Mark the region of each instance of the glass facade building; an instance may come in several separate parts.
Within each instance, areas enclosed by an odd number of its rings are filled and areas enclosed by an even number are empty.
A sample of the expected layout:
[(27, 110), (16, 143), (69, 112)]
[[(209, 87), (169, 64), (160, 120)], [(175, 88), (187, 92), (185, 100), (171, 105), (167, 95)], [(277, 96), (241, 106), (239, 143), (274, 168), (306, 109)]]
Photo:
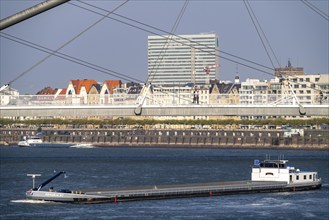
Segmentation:
[[(166, 85), (182, 85), (190, 83), (193, 83), (197, 85), (208, 84), (210, 80), (219, 79), (219, 50), (218, 35), (213, 33), (209, 34), (182, 35), (170, 36), (148, 36), (148, 81), (155, 85), (161, 86)], [(209, 75), (206, 75), (205, 67), (209, 67)]]

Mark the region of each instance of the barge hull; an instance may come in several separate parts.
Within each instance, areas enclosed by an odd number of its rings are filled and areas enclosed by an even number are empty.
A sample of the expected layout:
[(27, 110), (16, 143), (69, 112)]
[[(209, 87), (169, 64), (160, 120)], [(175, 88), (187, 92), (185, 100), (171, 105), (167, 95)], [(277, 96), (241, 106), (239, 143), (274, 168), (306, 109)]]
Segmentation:
[(314, 181), (316, 182), (305, 184), (288, 184), (285, 182), (279, 182), (275, 181), (271, 182), (265, 181), (236, 181), (232, 182), (221, 182), (213, 183), (195, 184), (177, 185), (161, 186), (139, 187), (134, 187), (118, 189), (90, 190), (82, 190), (71, 193), (64, 193), (60, 196), (53, 198), (47, 192), (47, 198), (43, 198), (39, 195), (38, 197), (28, 196), (31, 199), (37, 199), (60, 202), (77, 203), (84, 203), (88, 204), (97, 203), (110, 203), (131, 201), (150, 200), (170, 199), (177, 198), (205, 197), (240, 194), (265, 193), (313, 190), (321, 188), (321, 182)]

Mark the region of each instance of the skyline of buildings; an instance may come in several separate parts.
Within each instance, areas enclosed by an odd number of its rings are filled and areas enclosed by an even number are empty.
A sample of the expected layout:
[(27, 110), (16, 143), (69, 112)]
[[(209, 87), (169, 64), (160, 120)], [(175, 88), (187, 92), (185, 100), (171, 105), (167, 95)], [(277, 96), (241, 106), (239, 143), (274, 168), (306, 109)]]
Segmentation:
[[(276, 77), (270, 80), (248, 79), (242, 83), (237, 75), (233, 82), (215, 80), (208, 85), (201, 85), (195, 86), (189, 83), (184, 85), (160, 86), (154, 86), (151, 93), (148, 96), (147, 104), (189, 104), (191, 103), (198, 104), (265, 104), (271, 102), (275, 102), (281, 97), (293, 92), (302, 104), (310, 104), (319, 103), (319, 100), (314, 100), (314, 97), (329, 96), (329, 74), (306, 74), (300, 75), (290, 75), (289, 81), (284, 80), (280, 77)], [(124, 101), (130, 95), (137, 97), (142, 92), (143, 85), (138, 83), (124, 83), (119, 80), (105, 80), (102, 84), (92, 79), (80, 79), (75, 80), (69, 80), (67, 88), (58, 89), (54, 89), (50, 87), (46, 87), (41, 90), (34, 96), (75, 97), (85, 97), (77, 100), (76, 104), (115, 104), (120, 100)], [(10, 87), (0, 93), (0, 97), (9, 96), (20, 96), (19, 91)], [(222, 97), (234, 94), (235, 98), (230, 100)], [(198, 95), (198, 103), (193, 101), (194, 95)], [(97, 100), (88, 98), (88, 97), (99, 96)], [(114, 98), (120, 94), (121, 99)], [(1, 102), (1, 106), (9, 103)], [(136, 101), (132, 96), (130, 100)]]
[[(274, 107), (278, 105), (329, 105), (329, 74), (304, 74), (289, 75), (289, 81), (281, 79), (283, 77), (276, 77), (270, 80), (248, 79), (242, 83), (237, 75), (233, 82), (227, 82), (215, 80), (208, 85), (199, 85), (195, 86), (190, 83), (184, 85), (160, 86), (155, 86), (146, 94), (145, 105), (158, 105), (162, 107), (180, 105), (251, 105), (255, 106), (270, 105)], [(77, 106), (92, 105), (114, 105), (118, 106), (131, 105), (137, 105), (140, 96), (144, 95), (142, 91), (145, 87), (138, 83), (123, 83), (119, 80), (106, 80), (101, 84), (92, 79), (83, 79), (81, 80), (70, 80), (67, 87), (62, 89), (54, 89), (47, 87), (38, 92), (39, 95), (19, 95), (18, 91), (10, 87), (0, 92), (0, 100), (2, 106), (8, 105), (21, 106), (45, 106), (49, 105), (62, 106), (68, 106), (73, 105)], [(154, 116), (155, 119), (215, 119), (222, 118), (222, 116), (199, 116)], [(239, 119), (260, 119), (271, 118), (271, 116), (246, 116), (234, 117)], [(288, 115), (283, 118), (308, 118), (311, 116), (305, 116), (301, 115), (295, 116)]]
[[(151, 83), (155, 86), (183, 86), (190, 83), (192, 85), (208, 85), (212, 82), (217, 81), (222, 81), (219, 75), (220, 64), (219, 61), (219, 38), (217, 33), (201, 33), (199, 34), (178, 35), (168, 36), (148, 36), (148, 80), (144, 83)], [(275, 77), (285, 77), (295, 75), (304, 75), (304, 67), (293, 67), (288, 59), (288, 65), (284, 67), (275, 68), (273, 75)], [(235, 75), (239, 76), (238, 70)], [(224, 82), (229, 83), (230, 79)], [(245, 80), (249, 80), (249, 78), (245, 78)]]
[[(148, 36), (148, 79), (145, 85), (151, 83), (153, 87), (146, 97), (145, 104), (173, 105), (200, 104), (226, 104), (259, 105), (272, 103), (277, 104), (283, 103), (288, 104), (320, 104), (324, 101), (328, 104), (329, 88), (329, 74), (305, 74), (303, 67), (293, 67), (289, 59), (287, 66), (276, 68), (273, 74), (273, 79), (267, 80), (251, 79), (247, 78), (244, 82), (240, 82), (238, 72), (231, 76), (233, 81), (221, 81), (219, 74), (220, 65), (219, 58), (219, 42), (218, 35), (214, 33), (204, 33), (202, 34), (163, 36)], [(32, 104), (45, 104), (49, 103), (73, 105), (103, 105), (112, 104), (116, 105), (137, 104), (138, 96), (142, 94), (144, 84), (133, 82), (123, 83), (120, 79), (104, 80), (102, 84), (93, 79), (70, 80), (66, 88), (54, 89), (46, 87), (37, 93), (39, 97), (29, 100)], [(14, 98), (19, 96), (19, 91), (9, 87), (8, 91), (0, 91), (1, 105), (18, 104), (27, 101)], [(41, 95), (49, 95), (49, 97), (41, 97)]]

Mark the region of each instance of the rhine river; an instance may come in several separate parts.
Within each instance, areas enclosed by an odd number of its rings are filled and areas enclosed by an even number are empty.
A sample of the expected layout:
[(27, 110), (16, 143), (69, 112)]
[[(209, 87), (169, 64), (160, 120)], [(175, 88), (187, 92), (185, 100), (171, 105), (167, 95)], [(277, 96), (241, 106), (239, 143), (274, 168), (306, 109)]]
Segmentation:
[[(238, 219), (329, 219), (329, 151), (287, 150), (233, 149), (147, 148), (94, 148), (90, 149), (35, 147), (28, 148), (10, 147), (0, 147), (1, 158), (0, 189), (0, 201), (1, 219), (65, 219), (69, 220), (78, 219)], [(320, 190), (300, 192), (235, 195), (193, 198), (97, 204), (68, 204), (48, 202), (36, 202), (25, 199), (25, 192), (32, 187), (32, 179), (25, 174), (32, 173), (39, 173), (43, 175), (35, 180), (39, 184), (53, 175), (54, 170), (58, 171), (63, 170), (67, 172), (67, 176), (61, 176), (52, 182), (46, 188), (52, 186), (56, 189), (101, 188), (147, 185), (180, 184), (250, 179), (251, 166), (254, 159), (264, 159), (267, 154), (274, 160), (279, 154), (290, 161), (289, 165), (304, 170), (318, 172), (323, 181), (323, 186)]]

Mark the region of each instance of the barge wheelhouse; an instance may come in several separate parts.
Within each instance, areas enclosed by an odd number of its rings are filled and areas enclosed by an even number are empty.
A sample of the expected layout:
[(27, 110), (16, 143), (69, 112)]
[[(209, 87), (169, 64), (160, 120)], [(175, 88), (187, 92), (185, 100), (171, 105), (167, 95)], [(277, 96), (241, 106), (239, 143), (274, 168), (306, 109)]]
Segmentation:
[(317, 172), (309, 171), (301, 171), (291, 166), (287, 166), (288, 160), (265, 160), (261, 162), (259, 160), (255, 160), (254, 165), (252, 169), (251, 178), (252, 181), (276, 181), (285, 182), (290, 185), (295, 184), (295, 185), (309, 183), (321, 183), (321, 178), (319, 178)]

